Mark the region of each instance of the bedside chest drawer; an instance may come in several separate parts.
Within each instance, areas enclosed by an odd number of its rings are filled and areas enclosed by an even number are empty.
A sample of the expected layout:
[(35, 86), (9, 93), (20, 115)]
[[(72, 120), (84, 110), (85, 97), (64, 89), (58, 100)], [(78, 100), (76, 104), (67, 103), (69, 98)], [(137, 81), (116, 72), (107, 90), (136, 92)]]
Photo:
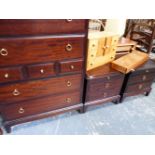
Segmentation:
[(54, 63), (45, 63), (47, 64), (43, 64), (31, 65), (27, 67), (28, 71), (29, 78), (43, 78), (55, 75), (54, 67)]
[(81, 103), (80, 102), (80, 92), (78, 91), (74, 91), (76, 92), (67, 93), (59, 95), (53, 96), (49, 96), (44, 98), (28, 101), (30, 102), (21, 102), (23, 103), (9, 105), (5, 108), (4, 109), (2, 113), (5, 119), (8, 120), (16, 119), (41, 113), (46, 112), (53, 110), (60, 109), (58, 108), (63, 108), (69, 106), (70, 106)]
[(81, 58), (83, 57), (84, 47), (84, 35), (72, 35), (72, 37), (60, 36), (62, 37), (33, 37), (17, 38), (1, 39), (0, 37), (0, 66), (15, 65), (23, 64), (40, 63), (48, 62), (53, 61), (63, 60), (77, 58)]
[(12, 82), (15, 81), (22, 80), (23, 79), (22, 70), (21, 72), (21, 67), (15, 67), (13, 68), (1, 68), (0, 71), (0, 83)]
[(76, 74), (78, 75), (72, 75), (68, 76), (58, 77), (50, 79), (38, 80), (26, 82), (15, 84), (13, 84), (5, 86), (1, 86), (0, 93), (0, 104), (11, 103), (20, 101), (27, 100), (34, 98), (50, 95), (54, 94), (70, 92), (76, 90), (80, 91), (81, 85), (82, 75), (80, 74)]
[(150, 74), (146, 73), (142, 74), (131, 75), (129, 79), (128, 84), (140, 83), (141, 82), (153, 81), (155, 78), (155, 72), (153, 73), (148, 73)]
[(0, 22), (0, 36), (6, 36), (31, 35), (47, 35), (52, 34), (75, 33), (82, 33), (85, 31), (86, 27), (85, 20), (79, 19), (43, 19), (45, 20), (39, 19), (19, 19), (21, 20), (15, 19), (8, 19), (10, 20), (5, 19), (1, 19)]
[(60, 62), (60, 73), (64, 73), (77, 72), (81, 72), (83, 67), (83, 60), (70, 60), (72, 61), (68, 61)]
[(147, 89), (151, 87), (152, 82), (148, 82), (144, 83), (141, 83), (132, 85), (128, 85), (126, 90), (125, 93), (136, 92), (137, 91), (141, 91)]

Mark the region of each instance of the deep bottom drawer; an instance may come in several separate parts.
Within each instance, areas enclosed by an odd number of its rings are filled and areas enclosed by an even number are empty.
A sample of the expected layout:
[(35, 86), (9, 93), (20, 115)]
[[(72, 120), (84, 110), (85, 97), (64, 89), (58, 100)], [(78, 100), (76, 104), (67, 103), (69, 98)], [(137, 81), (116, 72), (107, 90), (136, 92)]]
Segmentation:
[(8, 105), (6, 105), (2, 112), (2, 114), (5, 120), (11, 120), (20, 118), (33, 115), (50, 111), (74, 105), (80, 103), (80, 91), (76, 91), (76, 92), (69, 93), (55, 96), (51, 96), (39, 99), (32, 100), (28, 102), (24, 102), (16, 104)]

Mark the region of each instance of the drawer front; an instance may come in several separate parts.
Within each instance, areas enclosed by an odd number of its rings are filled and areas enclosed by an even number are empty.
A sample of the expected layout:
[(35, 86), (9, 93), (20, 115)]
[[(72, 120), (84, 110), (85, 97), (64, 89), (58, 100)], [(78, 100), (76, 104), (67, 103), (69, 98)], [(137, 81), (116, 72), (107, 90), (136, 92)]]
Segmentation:
[(132, 76), (140, 74), (147, 74), (151, 73), (155, 74), (155, 68), (152, 68), (148, 69), (137, 70), (134, 72), (132, 72)]
[(80, 91), (82, 75), (80, 74), (76, 74), (78, 75), (73, 75), (60, 77), (48, 79), (31, 81), (29, 82), (15, 84), (4, 86), (1, 87), (0, 92), (0, 103), (2, 104), (16, 102), (20, 101), (27, 100), (34, 98), (50, 95), (54, 94), (70, 92), (74, 90), (78, 90)]
[(137, 74), (133, 76), (131, 75), (129, 79), (128, 84), (132, 84), (141, 82), (144, 81), (142, 82), (150, 81), (150, 82), (154, 80), (155, 78), (155, 73), (149, 73), (151, 74), (146, 73), (144, 74)]
[(17, 67), (13, 68), (4, 68), (2, 69), (1, 67), (0, 72), (0, 84), (3, 83), (15, 81), (22, 80), (23, 78), (22, 72), (20, 67)]
[(28, 71), (29, 78), (42, 78), (49, 77), (55, 75), (54, 67), (54, 63), (45, 63), (47, 64), (43, 64), (31, 65), (27, 67)]
[(151, 88), (152, 81), (151, 83), (149, 82), (145, 83), (141, 83), (132, 85), (128, 85), (126, 91), (125, 89), (125, 93), (130, 93), (134, 92), (143, 91), (144, 90), (145, 91), (147, 89)]
[(116, 50), (117, 51), (119, 52), (128, 51), (132, 50), (132, 46), (128, 45), (129, 46), (118, 46)]
[(41, 113), (46, 112), (53, 110), (60, 109), (58, 108), (63, 108), (69, 106), (70, 106), (81, 103), (80, 102), (80, 91), (77, 91), (73, 92), (65, 94), (53, 96), (49, 96), (47, 97), (34, 100), (28, 101), (29, 102), (24, 102), (17, 104), (8, 105), (3, 109), (2, 114), (5, 119), (5, 120), (9, 120), (16, 119)]
[(41, 63), (51, 61), (61, 60), (75, 58), (81, 58), (83, 57), (84, 45), (84, 36), (82, 35), (75, 35), (77, 36), (67, 37), (52, 38), (48, 37), (40, 37), (34, 38), (36, 37), (28, 38), (20, 38), (0, 39), (0, 66), (13, 65), (37, 63)]
[(64, 73), (77, 72), (81, 72), (83, 67), (83, 60), (82, 59), (80, 60), (74, 60), (68, 61), (60, 62), (60, 73)]
[(114, 96), (119, 95), (120, 91), (120, 88), (114, 88), (116, 89), (102, 90), (103, 89), (97, 90), (92, 91), (94, 92), (88, 91), (87, 90), (86, 101), (90, 101), (102, 99)]
[(2, 20), (1, 18), (0, 23), (0, 36), (9, 36), (28, 35), (44, 35), (51, 34), (70, 33), (80, 33), (85, 32), (86, 28), (86, 20), (85, 20), (79, 19), (81, 20), (75, 19), (71, 20), (59, 19), (39, 20), (34, 19), (30, 20), (31, 19), (25, 20), (9, 20)]

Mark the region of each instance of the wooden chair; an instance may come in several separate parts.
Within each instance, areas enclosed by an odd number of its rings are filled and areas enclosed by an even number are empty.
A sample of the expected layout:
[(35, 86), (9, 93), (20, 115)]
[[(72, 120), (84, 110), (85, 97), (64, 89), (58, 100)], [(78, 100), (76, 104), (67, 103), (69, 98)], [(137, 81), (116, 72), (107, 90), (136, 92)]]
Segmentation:
[(125, 36), (129, 36), (130, 39), (136, 41), (138, 45), (137, 47), (138, 49), (147, 53), (150, 53), (155, 47), (154, 43), (155, 35), (155, 21), (153, 20), (143, 20), (141, 21), (133, 21), (132, 23), (127, 22), (127, 26), (128, 25), (125, 32)]

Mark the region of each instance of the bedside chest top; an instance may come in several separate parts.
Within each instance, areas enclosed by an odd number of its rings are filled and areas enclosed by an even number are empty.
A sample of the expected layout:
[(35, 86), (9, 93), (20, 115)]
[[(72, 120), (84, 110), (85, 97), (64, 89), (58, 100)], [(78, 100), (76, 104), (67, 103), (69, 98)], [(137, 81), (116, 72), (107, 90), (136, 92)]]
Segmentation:
[(150, 69), (155, 71), (155, 62), (154, 61), (150, 59), (151, 60), (148, 60), (145, 64), (140, 67), (136, 69), (137, 71), (146, 70)]
[(88, 71), (86, 73), (86, 77), (87, 79), (94, 78), (103, 77), (109, 75), (121, 75), (123, 74), (111, 68), (111, 64), (109, 63), (105, 65), (104, 65)]

